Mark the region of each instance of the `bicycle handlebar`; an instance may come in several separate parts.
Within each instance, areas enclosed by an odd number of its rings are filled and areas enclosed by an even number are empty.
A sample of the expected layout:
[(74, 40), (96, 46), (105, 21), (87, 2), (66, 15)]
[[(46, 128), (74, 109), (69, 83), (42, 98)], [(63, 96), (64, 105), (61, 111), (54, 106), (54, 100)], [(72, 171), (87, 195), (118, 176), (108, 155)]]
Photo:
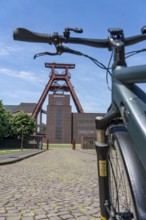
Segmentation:
[[(13, 32), (13, 36), (14, 40), (26, 41), (30, 42), (34, 42), (45, 43), (54, 44), (56, 45), (60, 43), (66, 43), (81, 44), (93, 47), (104, 48), (111, 48), (112, 44), (112, 43), (109, 38), (105, 39), (96, 39), (84, 38), (66, 37), (57, 33), (55, 33), (52, 35), (40, 33), (33, 32), (23, 28), (18, 28)], [(126, 47), (140, 42), (146, 40), (146, 28), (145, 26), (142, 30), (142, 34), (134, 36), (124, 38), (124, 36), (122, 40)]]
[(13, 34), (14, 40), (26, 41), (30, 42), (34, 42), (47, 43), (51, 44), (51, 35), (36, 33), (37, 32), (33, 32), (23, 28), (17, 28), (14, 32)]
[(56, 44), (57, 42), (62, 43), (67, 43), (82, 44), (94, 47), (103, 47), (107, 48), (108, 46), (109, 41), (107, 40), (100, 40), (84, 38), (74, 38), (72, 37), (66, 38), (62, 35), (58, 35), (58, 33), (54, 33), (53, 35), (49, 35), (41, 33), (32, 32), (26, 29), (22, 28), (16, 28), (18, 29), (14, 30), (13, 35), (14, 40), (25, 41), (30, 42), (34, 42), (47, 43), (52, 44), (52, 43)]

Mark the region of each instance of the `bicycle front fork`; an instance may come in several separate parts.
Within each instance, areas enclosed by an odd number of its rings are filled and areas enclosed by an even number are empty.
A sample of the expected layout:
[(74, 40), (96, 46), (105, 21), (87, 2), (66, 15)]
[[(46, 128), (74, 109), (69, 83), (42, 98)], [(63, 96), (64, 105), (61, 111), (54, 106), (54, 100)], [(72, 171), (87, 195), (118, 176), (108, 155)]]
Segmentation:
[(95, 147), (97, 155), (97, 165), (98, 171), (99, 189), (100, 206), (101, 212), (101, 220), (106, 220), (109, 218), (109, 214), (106, 207), (106, 202), (109, 201), (109, 195), (108, 170), (108, 144), (106, 144), (105, 129), (97, 125), (98, 123), (99, 120), (101, 124), (102, 117), (97, 117), (96, 120), (96, 137), (97, 141), (95, 143)]

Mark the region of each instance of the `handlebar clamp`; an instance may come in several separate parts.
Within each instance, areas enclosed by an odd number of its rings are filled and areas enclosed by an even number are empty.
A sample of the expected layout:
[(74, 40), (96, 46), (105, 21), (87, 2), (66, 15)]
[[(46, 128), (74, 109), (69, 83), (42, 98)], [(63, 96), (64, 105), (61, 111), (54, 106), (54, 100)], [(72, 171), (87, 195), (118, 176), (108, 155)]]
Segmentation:
[(83, 29), (81, 28), (65, 28), (64, 33), (63, 33), (65, 38), (69, 38), (70, 36), (70, 31), (72, 31), (78, 33), (83, 33)]

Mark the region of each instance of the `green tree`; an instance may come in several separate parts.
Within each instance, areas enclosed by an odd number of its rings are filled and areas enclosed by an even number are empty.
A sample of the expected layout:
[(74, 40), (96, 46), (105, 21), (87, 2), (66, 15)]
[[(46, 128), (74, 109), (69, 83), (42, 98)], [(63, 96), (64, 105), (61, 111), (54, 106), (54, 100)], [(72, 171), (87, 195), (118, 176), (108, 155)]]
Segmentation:
[(0, 101), (0, 138), (7, 137), (11, 135), (11, 127), (12, 115), (8, 111), (4, 109), (3, 104), (1, 99)]
[(36, 130), (36, 128), (35, 121), (27, 114), (23, 112), (20, 112), (13, 116), (13, 117), (11, 125), (13, 134), (16, 138), (20, 138), (22, 137), (22, 133), (23, 133), (23, 137), (26, 138), (33, 134)]
[(14, 137), (20, 139), (21, 139), (21, 150), (23, 150), (23, 143), (24, 139), (28, 137), (33, 134), (36, 130), (36, 128), (35, 121), (27, 114), (23, 112), (19, 112), (19, 113), (13, 116), (12, 125), (11, 123), (12, 128), (12, 132)]

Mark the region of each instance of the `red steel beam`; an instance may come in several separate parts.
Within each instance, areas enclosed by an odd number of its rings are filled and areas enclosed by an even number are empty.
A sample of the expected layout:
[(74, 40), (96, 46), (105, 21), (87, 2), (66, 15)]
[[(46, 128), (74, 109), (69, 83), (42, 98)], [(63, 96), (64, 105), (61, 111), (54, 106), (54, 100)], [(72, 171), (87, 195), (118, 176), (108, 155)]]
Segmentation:
[(45, 67), (49, 68), (62, 69), (66, 69), (66, 68), (70, 69), (74, 69), (75, 68), (75, 64), (67, 64), (53, 63), (45, 63)]
[[(49, 63), (45, 63), (45, 66), (52, 69), (52, 73), (51, 74), (50, 79), (47, 84), (34, 110), (32, 114), (32, 117), (35, 119), (39, 113), (44, 102), (48, 93), (48, 92), (53, 90), (53, 81), (55, 80), (59, 81), (60, 80), (64, 80), (67, 84), (69, 90), (78, 112), (80, 113), (84, 113), (83, 109), (81, 105), (73, 87), (70, 81), (70, 78), (68, 73), (68, 69), (72, 69), (75, 68), (75, 64), (63, 64)], [(56, 68), (61, 69), (65, 69), (65, 74), (56, 74), (54, 69)], [(54, 90), (55, 92), (55, 88), (54, 86)]]

